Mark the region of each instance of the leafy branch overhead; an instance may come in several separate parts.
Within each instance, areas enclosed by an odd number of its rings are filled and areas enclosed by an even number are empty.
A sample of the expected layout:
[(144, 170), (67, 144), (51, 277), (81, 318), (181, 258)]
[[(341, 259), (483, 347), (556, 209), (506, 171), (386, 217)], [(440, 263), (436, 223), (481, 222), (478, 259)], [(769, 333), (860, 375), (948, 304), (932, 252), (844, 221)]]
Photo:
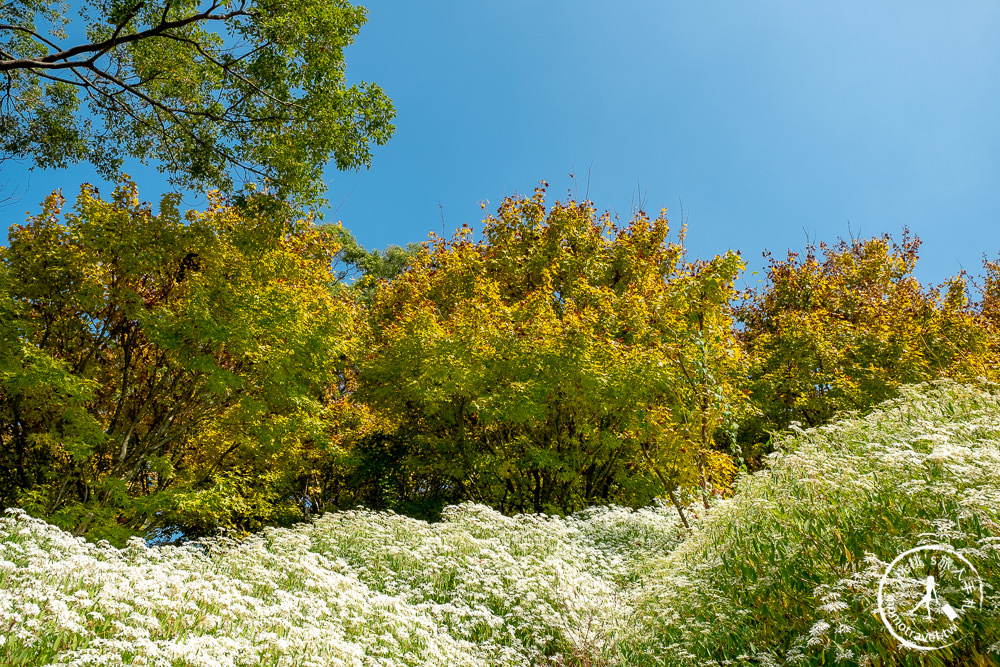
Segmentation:
[(370, 166), (372, 146), (386, 143), (394, 130), (392, 102), (376, 84), (346, 85), (344, 52), (366, 20), (366, 9), (338, 0), (94, 0), (82, 4), (78, 19), (70, 19), (68, 3), (39, 0), (0, 0), (0, 159), (26, 159), (39, 168), (62, 167), (75, 162), (91, 162), (108, 179), (119, 173), (124, 156), (157, 162), (177, 186), (228, 189), (238, 182), (259, 181), (278, 194), (308, 201), (322, 194), (322, 168), (332, 159), (341, 170)]

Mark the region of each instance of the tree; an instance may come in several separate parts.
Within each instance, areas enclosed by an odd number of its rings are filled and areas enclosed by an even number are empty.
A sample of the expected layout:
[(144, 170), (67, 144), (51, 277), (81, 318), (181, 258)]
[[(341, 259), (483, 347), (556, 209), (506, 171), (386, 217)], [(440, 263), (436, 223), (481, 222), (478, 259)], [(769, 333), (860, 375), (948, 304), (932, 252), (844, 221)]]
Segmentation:
[(964, 277), (958, 276), (937, 287), (922, 287), (914, 276), (920, 240), (905, 233), (899, 244), (888, 236), (808, 246), (804, 255), (790, 252), (785, 260), (770, 259), (766, 283), (758, 289), (749, 289), (739, 310), (743, 326), (740, 336), (749, 360), (744, 379), (759, 413), (755, 419), (746, 420), (741, 438), (745, 443), (762, 443), (771, 431), (780, 430), (795, 421), (811, 427), (827, 422), (837, 411), (865, 409), (893, 396), (898, 385), (925, 381), (943, 374), (964, 377), (986, 374), (989, 335), (967, 298)]
[[(703, 359), (709, 372), (720, 376), (719, 359), (739, 359), (726, 303), (740, 262), (734, 253), (698, 265), (686, 261), (682, 244), (668, 241), (668, 224), (662, 215), (653, 220), (640, 213), (624, 225), (614, 225), (609, 215), (598, 216), (591, 203), (572, 201), (546, 208), (543, 188), (530, 198), (509, 198), (484, 222), (483, 241), (473, 244), (467, 228), (450, 241), (436, 239), (391, 281), (382, 281), (370, 307), (352, 401), (366, 405), (383, 422), (353, 447), (362, 476), (355, 482), (371, 491), (365, 502), (428, 515), (447, 502), (470, 499), (509, 511), (569, 512), (602, 501), (642, 506), (658, 494), (669, 495), (680, 510), (679, 489), (697, 485), (702, 462), (707, 485), (733, 471), (726, 454), (700, 456), (721, 421), (721, 412), (706, 405), (703, 426), (696, 397), (706, 383), (694, 378), (690, 390), (684, 389), (683, 371), (698, 374), (693, 359)], [(706, 297), (696, 304), (687, 297), (698, 290)]]
[(390, 245), (384, 250), (367, 250), (358, 242), (351, 232), (339, 225), (328, 224), (323, 227), (337, 239), (340, 249), (336, 259), (339, 279), (349, 281), (362, 301), (368, 303), (374, 296), (380, 280), (391, 280), (404, 271), (408, 265), (420, 251), (422, 244), (410, 242), (405, 248), (397, 245)]
[[(257, 180), (272, 192), (311, 201), (323, 191), (322, 168), (332, 158), (341, 170), (370, 166), (372, 144), (384, 144), (392, 133), (393, 105), (379, 87), (368, 83), (346, 86), (343, 53), (367, 18), (364, 8), (339, 0), (90, 0), (82, 4), (79, 20), (70, 20), (70, 3), (51, 0), (3, 0), (0, 4), (0, 157), (28, 159), (34, 167), (61, 167), (74, 162), (91, 162), (107, 179), (116, 176), (126, 154), (145, 162), (156, 160), (178, 186), (231, 190), (235, 180)], [(89, 114), (80, 107), (85, 100)]]
[(674, 310), (683, 315), (675, 325), (667, 329), (669, 336), (666, 340), (668, 356), (679, 371), (673, 387), (673, 422), (684, 431), (686, 440), (695, 444), (698, 452), (697, 464), (703, 504), (709, 508), (710, 471), (728, 467), (728, 459), (719, 457), (715, 437), (719, 432), (727, 438), (730, 451), (738, 454), (737, 431), (739, 422), (747, 416), (751, 408), (745, 391), (740, 387), (739, 374), (744, 362), (743, 355), (737, 345), (733, 325), (734, 314), (731, 303), (735, 296), (734, 279), (745, 267), (738, 253), (730, 252), (708, 261), (696, 261), (683, 266), (683, 271), (676, 276), (673, 287)]
[(337, 460), (336, 424), (342, 362), (351, 338), (351, 303), (329, 268), (339, 246), (309, 220), (274, 217), (272, 205), (258, 211), (253, 198), (238, 210), (214, 193), (208, 211), (181, 216), (175, 195), (163, 197), (158, 216), (139, 200), (135, 186), (126, 181), (107, 202), (85, 185), (72, 213), (61, 213), (62, 198), (53, 194), (28, 224), (11, 226), (10, 247), (0, 249), (0, 487), (5, 505), (17, 505), (79, 534), (116, 540), (162, 525), (180, 525), (195, 535), (223, 525), (248, 530), (301, 518), (315, 473)]

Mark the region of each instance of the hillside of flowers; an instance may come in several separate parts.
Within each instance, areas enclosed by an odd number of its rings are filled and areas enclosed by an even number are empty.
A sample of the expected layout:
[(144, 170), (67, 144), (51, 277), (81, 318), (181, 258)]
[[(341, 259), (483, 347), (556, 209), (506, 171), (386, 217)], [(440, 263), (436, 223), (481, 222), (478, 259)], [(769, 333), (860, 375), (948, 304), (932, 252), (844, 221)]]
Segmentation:
[(0, 664), (294, 665), (542, 665), (552, 658), (565, 663), (610, 651), (615, 633), (629, 616), (628, 592), (635, 584), (638, 570), (648, 558), (668, 554), (683, 537), (673, 507), (660, 506), (638, 511), (599, 507), (564, 519), (533, 515), (506, 517), (483, 506), (467, 504), (447, 508), (441, 522), (430, 524), (401, 516), (360, 510), (327, 514), (295, 529), (270, 529), (239, 542), (220, 538), (177, 546), (148, 547), (136, 538), (124, 549), (88, 543), (18, 511), (9, 511), (0, 528)]
[[(688, 507), (689, 530), (684, 528), (674, 505), (664, 502), (639, 510), (599, 506), (564, 517), (529, 514), (508, 517), (486, 507), (468, 503), (447, 507), (437, 523), (366, 510), (332, 512), (290, 529), (270, 528), (240, 541), (221, 537), (153, 547), (134, 537), (124, 549), (85, 541), (16, 509), (0, 519), (0, 664), (9, 665), (483, 665), (994, 665), (1000, 651), (1000, 387), (939, 382), (910, 388), (872, 413), (785, 435), (761, 472), (739, 478), (734, 496), (699, 513), (699, 500)], [(901, 648), (882, 626), (875, 609), (878, 581), (895, 554), (923, 543), (947, 543), (975, 564), (986, 591), (982, 609), (964, 619), (967, 636), (953, 647), (925, 653)]]

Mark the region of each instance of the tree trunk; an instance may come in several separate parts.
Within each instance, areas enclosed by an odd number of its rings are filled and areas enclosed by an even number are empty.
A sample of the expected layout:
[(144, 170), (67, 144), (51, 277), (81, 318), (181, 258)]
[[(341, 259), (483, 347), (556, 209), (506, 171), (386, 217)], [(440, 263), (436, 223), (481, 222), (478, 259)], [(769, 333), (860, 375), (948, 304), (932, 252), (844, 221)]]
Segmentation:
[(677, 498), (674, 489), (674, 485), (668, 481), (645, 449), (645, 445), (640, 444), (640, 451), (647, 463), (666, 488), (669, 497), (680, 517), (682, 523), (686, 529), (691, 530), (690, 526), (687, 520), (682, 507)]
[(705, 509), (709, 509), (709, 498), (707, 474), (707, 465), (708, 431), (707, 398), (703, 391), (701, 401), (700, 448), (698, 462), (703, 503)]

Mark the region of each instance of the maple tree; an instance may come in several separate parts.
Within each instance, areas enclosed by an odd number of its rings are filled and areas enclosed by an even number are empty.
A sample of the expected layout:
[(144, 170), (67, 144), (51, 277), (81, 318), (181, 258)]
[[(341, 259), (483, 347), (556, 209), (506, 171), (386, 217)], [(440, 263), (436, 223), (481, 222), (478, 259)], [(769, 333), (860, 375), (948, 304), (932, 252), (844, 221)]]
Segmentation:
[(0, 248), (0, 309), (5, 310), (0, 357), (0, 490), (5, 504), (21, 506), (79, 534), (116, 539), (160, 525), (179, 524), (196, 534), (222, 525), (250, 529), (303, 516), (294, 499), (308, 494), (308, 481), (316, 466), (337, 454), (332, 425), (337, 409), (339, 366), (349, 343), (352, 305), (329, 268), (339, 248), (332, 237), (308, 220), (275, 216), (273, 200), (257, 211), (252, 200), (237, 210), (215, 193), (207, 211), (179, 214), (176, 195), (163, 197), (158, 215), (139, 201), (135, 185), (127, 181), (107, 201), (85, 185), (72, 212), (62, 212), (62, 199), (54, 193), (27, 224), (11, 226), (9, 248)]
[(790, 252), (783, 261), (770, 256), (765, 284), (746, 290), (739, 312), (743, 327), (739, 334), (750, 362), (743, 379), (752, 393), (757, 417), (745, 420), (741, 440), (751, 443), (765, 442), (769, 433), (795, 422), (812, 427), (828, 421), (837, 411), (865, 409), (893, 396), (901, 384), (919, 382), (945, 374), (965, 378), (986, 374), (989, 368), (989, 335), (974, 304), (969, 301), (965, 276), (957, 276), (936, 287), (923, 287), (914, 276), (920, 240), (905, 233), (899, 244), (888, 236), (808, 246), (804, 254)]
[(614, 223), (608, 214), (599, 217), (591, 203), (570, 201), (546, 207), (542, 187), (531, 198), (509, 198), (484, 222), (483, 239), (474, 243), (467, 227), (450, 240), (435, 238), (393, 281), (382, 281), (368, 311), (364, 355), (356, 364), (357, 388), (351, 399), (368, 406), (382, 423), (356, 444), (370, 503), (429, 513), (446, 503), (465, 498), (487, 503), (506, 511), (572, 511), (597, 502), (646, 503), (658, 494), (668, 494), (679, 508), (678, 489), (703, 482), (705, 490), (733, 472), (731, 458), (714, 448), (713, 436), (740, 397), (724, 376), (739, 357), (728, 303), (741, 262), (734, 252), (702, 263), (688, 263), (682, 241), (669, 241), (667, 219), (638, 213), (625, 225)]

